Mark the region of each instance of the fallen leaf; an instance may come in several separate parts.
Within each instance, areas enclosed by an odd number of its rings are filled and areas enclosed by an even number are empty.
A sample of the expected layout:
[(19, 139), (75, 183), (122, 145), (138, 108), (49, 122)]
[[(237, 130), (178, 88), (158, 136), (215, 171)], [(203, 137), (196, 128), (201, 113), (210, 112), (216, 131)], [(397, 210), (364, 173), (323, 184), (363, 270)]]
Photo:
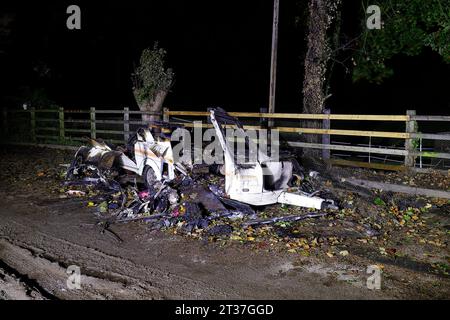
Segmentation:
[(342, 256), (348, 256), (349, 254), (350, 253), (346, 250), (342, 250), (344, 251), (340, 251), (339, 254)]
[(387, 204), (380, 198), (375, 198), (374, 200), (374, 204), (376, 204), (378, 206), (384, 206)]

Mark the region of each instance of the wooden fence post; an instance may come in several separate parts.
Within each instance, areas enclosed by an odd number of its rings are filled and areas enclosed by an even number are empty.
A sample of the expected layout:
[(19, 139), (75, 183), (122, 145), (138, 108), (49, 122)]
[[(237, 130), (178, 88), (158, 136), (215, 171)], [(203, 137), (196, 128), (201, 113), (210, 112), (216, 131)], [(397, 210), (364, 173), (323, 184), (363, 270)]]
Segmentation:
[[(268, 118), (261, 117), (260, 120), (260, 124), (261, 128), (267, 128), (268, 126)], [(264, 107), (261, 107), (260, 109), (260, 113), (267, 113), (268, 111), (268, 109)]]
[(170, 121), (169, 112), (169, 108), (163, 108), (163, 122), (168, 122)]
[(64, 109), (65, 108), (61, 107), (59, 109), (59, 139), (62, 141), (66, 140), (65, 139), (65, 132), (64, 115)]
[(212, 124), (210, 117), (208, 115), (210, 115), (211, 111), (213, 108), (211, 107), (207, 107), (207, 114), (208, 114), (206, 117), (206, 123), (208, 124)]
[[(322, 149), (322, 157), (325, 161), (326, 160), (330, 159), (330, 149)], [(322, 136), (322, 144), (331, 144), (331, 142), (330, 135), (325, 134), (323, 135)], [(330, 123), (330, 119), (323, 119), (323, 129), (329, 129), (331, 128)], [(330, 114), (330, 109), (324, 109), (323, 113), (326, 114)]]
[(129, 109), (128, 107), (124, 107), (124, 114), (123, 118), (124, 124), (123, 131), (124, 129), (124, 139), (125, 143), (127, 143), (129, 139), (130, 135), (129, 133), (130, 129), (129, 120), (130, 120), (129, 115)]
[(5, 137), (7, 136), (8, 132), (8, 120), (7, 118), (8, 116), (6, 107), (4, 107), (2, 111), (3, 117), (3, 121), (2, 119), (3, 125), (3, 133)]
[[(274, 127), (275, 123), (275, 119), (273, 118), (267, 118), (267, 127), (269, 130), (269, 132), (271, 128)], [(270, 109), (269, 112), (267, 113), (270, 113)]]
[[(415, 151), (415, 147), (416, 147), (413, 141), (413, 139), (409, 138), (410, 139), (405, 139), (405, 152), (406, 150), (407, 154), (405, 157), (405, 166), (409, 168), (410, 168), (414, 167), (415, 163), (415, 157), (413, 154)], [(409, 121), (406, 121), (406, 133), (410, 133), (409, 134), (417, 132), (417, 128), (416, 121), (410, 119)], [(416, 114), (416, 110), (407, 110), (407, 115), (410, 116), (415, 116)]]
[(36, 118), (35, 107), (31, 107), (30, 110), (30, 129), (32, 143), (36, 141)]
[(90, 110), (90, 131), (91, 137), (92, 139), (96, 139), (96, 118), (95, 107), (91, 107)]

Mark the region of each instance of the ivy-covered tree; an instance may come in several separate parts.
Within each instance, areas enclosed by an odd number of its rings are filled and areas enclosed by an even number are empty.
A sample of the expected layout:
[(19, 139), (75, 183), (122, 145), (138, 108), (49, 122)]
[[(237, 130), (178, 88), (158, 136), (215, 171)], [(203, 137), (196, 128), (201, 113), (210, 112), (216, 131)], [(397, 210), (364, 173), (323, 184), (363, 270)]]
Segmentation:
[[(174, 78), (174, 74), (171, 68), (166, 68), (165, 63), (166, 51), (158, 46), (157, 42), (152, 49), (148, 48), (143, 51), (140, 58), (140, 62), (132, 75), (133, 91), (136, 101), (141, 111), (161, 114), (163, 103), (173, 83)], [(144, 115), (142, 117), (143, 121), (150, 122), (161, 119), (159, 115)]]
[[(326, 93), (326, 78), (329, 73), (328, 71), (332, 48), (329, 34), (334, 22), (339, 15), (341, 0), (309, 0), (308, 5), (309, 18), (308, 16), (307, 50), (304, 64), (305, 70), (303, 84), (303, 113), (314, 113), (318, 114), (323, 113), (325, 102), (327, 98)], [(320, 142), (320, 136), (315, 134), (308, 134), (306, 137), (307, 142), (316, 143)], [(314, 158), (319, 155), (319, 151), (314, 149), (305, 149), (304, 154)], [(322, 124), (318, 121), (309, 120), (304, 124), (312, 128), (320, 128)]]
[(364, 12), (368, 5), (378, 5), (381, 10), (382, 26), (380, 30), (369, 30), (366, 26), (366, 20), (362, 19), (362, 34), (358, 41), (356, 54), (354, 56), (353, 81), (366, 80), (373, 83), (379, 83), (394, 74), (394, 70), (389, 65), (389, 60), (396, 55), (403, 54), (409, 56), (419, 55), (425, 47), (429, 47), (442, 56), (445, 62), (450, 63), (450, 0), (371, 0), (370, 3), (364, 4)]
[(308, 48), (305, 58), (305, 72), (303, 84), (303, 113), (322, 113), (324, 105), (326, 99), (325, 94), (325, 87), (328, 64), (331, 55), (330, 38), (328, 33), (333, 22), (336, 18), (340, 9), (341, 0), (310, 0), (308, 6), (309, 13), (307, 41)]

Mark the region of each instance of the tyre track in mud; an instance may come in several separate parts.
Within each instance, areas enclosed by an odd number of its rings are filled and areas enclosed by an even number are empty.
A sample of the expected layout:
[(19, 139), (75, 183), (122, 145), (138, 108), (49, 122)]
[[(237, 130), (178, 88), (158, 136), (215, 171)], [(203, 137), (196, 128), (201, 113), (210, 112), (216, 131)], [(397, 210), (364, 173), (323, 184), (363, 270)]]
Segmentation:
[[(86, 228), (85, 225), (94, 225), (96, 220), (91, 213), (80, 204), (76, 206), (65, 200), (32, 196), (25, 199), (21, 196), (6, 197), (0, 212), (0, 259), (22, 274), (26, 275), (59, 299), (240, 299), (310, 299), (355, 298), (368, 299), (385, 296), (385, 294), (372, 292), (338, 281), (330, 283), (326, 277), (309, 272), (303, 268), (297, 268), (280, 273), (280, 267), (293, 258), (284, 256), (257, 254), (238, 248), (219, 249), (213, 245), (204, 245), (195, 240), (161, 233), (151, 234), (144, 225), (132, 224), (113, 227), (125, 241), (119, 244), (101, 234), (95, 229)], [(65, 270), (70, 264), (81, 267), (83, 290), (67, 290), (66, 282), (68, 275)]]
[[(156, 299), (174, 299), (193, 298), (197, 292), (199, 298), (205, 296), (225, 299), (230, 297), (231, 295), (208, 286), (201, 282), (162, 271), (152, 267), (136, 264), (126, 259), (110, 255), (93, 248), (87, 247), (62, 239), (56, 238), (38, 231), (33, 230), (34, 243), (19, 241), (6, 236), (0, 236), (0, 259), (22, 274), (26, 274), (32, 278), (50, 293), (61, 299), (97, 298)], [(82, 275), (82, 284), (87, 283), (90, 288), (86, 293), (81, 293), (77, 290), (66, 293), (64, 289), (68, 275), (65, 270), (70, 265), (80, 266)], [(15, 239), (22, 238), (28, 227), (15, 221)], [(122, 294), (109, 296), (116, 289), (122, 290)], [(53, 277), (57, 281), (48, 281)], [(100, 285), (96, 290), (95, 284)], [(101, 294), (102, 290), (108, 294)], [(16, 232), (21, 228), (22, 232)], [(23, 236), (17, 237), (18, 233)], [(29, 266), (34, 266), (31, 270)]]
[[(5, 200), (0, 211), (1, 220), (0, 225), (0, 238), (18, 247), (29, 251), (34, 257), (58, 264), (63, 269), (70, 265), (80, 266), (82, 274), (100, 279), (104, 279), (113, 283), (120, 283), (124, 286), (132, 286), (141, 287), (148, 292), (141, 296), (146, 299), (197, 299), (212, 298), (223, 299), (237, 297), (235, 293), (230, 293), (211, 286), (202, 281), (162, 270), (152, 265), (136, 263), (126, 258), (102, 251), (102, 245), (95, 243), (96, 239), (92, 239), (92, 245), (86, 245), (86, 241), (81, 241), (76, 237), (61, 234), (60, 227), (67, 229), (68, 234), (85, 222), (95, 222), (93, 216), (80, 213), (82, 209), (81, 202), (56, 199), (45, 199), (34, 196), (26, 198), (27, 207), (32, 209), (30, 213), (24, 210), (23, 196), (17, 197), (20, 201), (10, 201), (12, 197), (0, 192)], [(83, 236), (92, 238), (92, 234), (88, 235), (84, 234), (82, 230), (76, 230)], [(63, 225), (59, 225), (60, 221), (64, 221)], [(36, 221), (37, 216), (42, 221)], [(2, 255), (0, 249), (0, 261)]]
[(54, 296), (39, 285), (35, 280), (31, 279), (26, 275), (20, 274), (19, 272), (0, 260), (0, 300), (10, 300), (14, 299), (21, 300), (43, 300), (54, 299), (57, 297)]
[(127, 287), (119, 282), (115, 282), (105, 279), (92, 277), (88, 275), (81, 275), (81, 290), (69, 290), (66, 283), (69, 275), (66, 273), (66, 269), (60, 266), (59, 264), (37, 256), (31, 251), (22, 247), (13, 244), (1, 238), (0, 243), (0, 255), (1, 259), (9, 264), (16, 274), (21, 274), (23, 278), (27, 279), (26, 283), (32, 283), (34, 288), (39, 292), (47, 299), (105, 299), (112, 298), (116, 299), (131, 298), (142, 298), (142, 293), (149, 293), (148, 288), (133, 287), (133, 284)]

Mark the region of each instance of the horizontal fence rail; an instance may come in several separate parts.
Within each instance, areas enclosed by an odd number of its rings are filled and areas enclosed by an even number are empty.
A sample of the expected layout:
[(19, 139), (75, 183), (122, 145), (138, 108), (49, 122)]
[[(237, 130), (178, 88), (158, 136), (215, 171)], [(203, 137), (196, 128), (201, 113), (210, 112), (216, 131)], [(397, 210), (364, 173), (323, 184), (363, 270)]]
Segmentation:
[[(284, 133), (296, 133), (319, 134), (334, 135), (353, 136), (376, 137), (394, 138), (407, 139), (411, 138), (411, 135), (407, 133), (397, 132), (370, 131), (350, 130), (323, 129), (304, 128), (284, 127), (279, 127), (275, 126), (270, 129), (275, 130)], [(186, 127), (192, 127), (213, 128), (213, 126), (209, 124), (202, 124), (198, 125), (189, 123), (188, 124), (180, 122), (175, 122), (172, 124), (182, 125)], [(243, 129), (263, 129), (263, 127), (259, 126), (243, 125)], [(225, 127), (231, 128), (234, 126), (228, 125)]]
[[(245, 117), (256, 118), (263, 118), (286, 119), (314, 119), (321, 120), (325, 119), (334, 120), (358, 120), (381, 121), (409, 121), (411, 117), (402, 115), (361, 115), (339, 114), (303, 114), (281, 113), (257, 113), (235, 112), (229, 112), (229, 115), (241, 118)], [(167, 116), (209, 116), (209, 112), (185, 111), (167, 111)]]
[[(364, 153), (369, 155), (369, 163), (371, 154), (378, 154), (404, 158), (404, 167), (414, 167), (418, 158), (422, 168), (422, 158), (429, 158), (450, 159), (450, 154), (444, 152), (422, 151), (422, 140), (450, 141), (450, 134), (422, 133), (418, 131), (418, 122), (450, 122), (450, 116), (436, 116), (416, 115), (415, 111), (409, 110), (406, 115), (325, 114), (271, 113), (263, 112), (228, 112), (232, 116), (245, 119), (254, 118), (260, 125), (243, 124), (245, 129), (267, 129), (268, 119), (274, 119), (278, 121), (307, 120), (321, 120), (323, 124), (322, 128), (307, 128), (301, 127), (302, 122), (298, 122), (298, 126), (272, 126), (271, 130), (275, 129), (282, 133), (290, 135), (291, 141), (286, 141), (289, 146), (299, 148), (310, 148), (323, 150), (324, 158), (331, 151), (340, 151)], [(33, 142), (44, 139), (57, 142), (68, 141), (82, 141), (83, 137), (78, 135), (82, 134), (91, 138), (109, 136), (104, 140), (114, 143), (122, 143), (128, 140), (130, 136), (138, 126), (147, 126), (148, 122), (142, 120), (141, 115), (147, 115), (160, 117), (166, 122), (188, 128), (200, 127), (205, 129), (214, 127), (206, 121), (210, 112), (198, 111), (177, 111), (166, 108), (160, 113), (130, 110), (126, 107), (122, 110), (108, 110), (92, 108), (83, 110), (73, 109), (31, 109), (25, 110), (2, 110), (2, 121), (4, 134), (8, 134), (9, 118), (9, 114), (24, 114), (29, 115), (29, 121), (30, 137)], [(342, 129), (332, 129), (329, 123), (333, 121), (374, 121), (396, 123), (404, 123), (402, 131), (381, 131)], [(404, 147), (400, 149), (373, 146), (370, 142), (367, 146), (330, 143), (330, 136), (378, 138), (399, 139), (404, 141)], [(313, 134), (322, 136), (322, 143), (315, 143), (303, 142), (291, 134)], [(420, 141), (420, 148), (417, 147), (417, 141)], [(194, 122), (202, 119), (202, 123)], [(339, 164), (343, 161), (333, 161)]]
[[(428, 116), (416, 115), (415, 110), (408, 110), (407, 115), (365, 115), (343, 114), (303, 114), (281, 113), (271, 113), (261, 112), (257, 113), (247, 112), (228, 112), (231, 116), (242, 118), (275, 119), (296, 120), (323, 120), (323, 128), (280, 127), (274, 126), (270, 129), (276, 129), (283, 133), (316, 134), (329, 137), (321, 139), (323, 143), (313, 143), (294, 141), (287, 141), (288, 145), (295, 147), (342, 151), (359, 152), (371, 154), (380, 154), (404, 157), (404, 166), (409, 167), (413, 167), (418, 157), (420, 160), (420, 165), (422, 168), (422, 158), (431, 158), (450, 159), (450, 154), (442, 152), (433, 152), (417, 150), (414, 140), (418, 140), (422, 147), (422, 140), (450, 141), (450, 135), (442, 134), (422, 133), (418, 131), (417, 121), (429, 121), (450, 122), (450, 116)], [(330, 136), (347, 136), (375, 138), (381, 138), (404, 139), (404, 148), (400, 149), (353, 146), (325, 143), (325, 141), (330, 141)], [(400, 132), (356, 130), (338, 129), (329, 129), (331, 120), (360, 121), (378, 121), (401, 122), (405, 123), (405, 130)], [(180, 122), (180, 117), (208, 117), (210, 112), (194, 111), (177, 111), (166, 109), (164, 111), (166, 121), (169, 120), (171, 116), (176, 117), (176, 124), (183, 125), (187, 127), (194, 127), (195, 124)], [(262, 126), (255, 126), (243, 125), (244, 129), (258, 129)], [(204, 128), (211, 128), (211, 124), (200, 124)]]

